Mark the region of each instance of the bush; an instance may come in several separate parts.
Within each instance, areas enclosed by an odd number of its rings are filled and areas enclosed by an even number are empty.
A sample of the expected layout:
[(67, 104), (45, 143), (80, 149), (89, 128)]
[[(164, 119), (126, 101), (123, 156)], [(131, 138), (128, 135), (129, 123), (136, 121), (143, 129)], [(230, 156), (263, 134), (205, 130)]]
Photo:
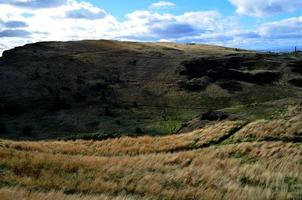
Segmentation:
[(136, 128), (135, 131), (137, 135), (142, 135), (143, 133), (142, 129), (140, 128)]

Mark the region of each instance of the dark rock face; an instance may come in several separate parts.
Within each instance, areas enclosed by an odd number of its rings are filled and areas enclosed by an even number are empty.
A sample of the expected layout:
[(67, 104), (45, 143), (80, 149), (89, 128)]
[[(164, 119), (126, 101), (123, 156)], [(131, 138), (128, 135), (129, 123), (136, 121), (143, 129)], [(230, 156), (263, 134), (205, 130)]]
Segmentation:
[[(187, 88), (189, 90), (199, 91), (205, 88), (210, 81), (211, 83), (220, 82), (221, 87), (230, 91), (239, 91), (241, 88), (238, 82), (239, 81), (262, 85), (267, 84), (271, 84), (274, 82), (278, 81), (282, 74), (278, 71), (268, 70), (261, 70), (243, 71), (240, 69), (251, 65), (250, 60), (256, 58), (232, 57), (228, 57), (224, 58), (202, 58), (194, 59), (190, 61), (186, 61), (182, 63), (185, 69), (180, 74), (187, 76), (188, 80), (183, 88)], [(202, 84), (196, 80), (204, 79), (204, 77), (207, 77), (207, 82)]]
[(201, 120), (218, 121), (224, 120), (228, 118), (229, 116), (229, 114), (225, 112), (219, 111), (209, 111), (209, 112), (202, 114), (200, 117)]

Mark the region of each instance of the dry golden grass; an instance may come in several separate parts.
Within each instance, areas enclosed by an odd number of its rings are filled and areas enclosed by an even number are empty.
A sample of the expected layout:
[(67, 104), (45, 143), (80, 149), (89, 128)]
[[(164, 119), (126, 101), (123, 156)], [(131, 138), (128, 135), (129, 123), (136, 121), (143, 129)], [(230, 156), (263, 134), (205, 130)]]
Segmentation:
[(282, 140), (294, 142), (302, 142), (302, 115), (298, 115), (298, 116), (292, 118), (288, 120), (258, 120), (249, 124), (243, 128), (235, 135), (234, 139), (237, 140), (241, 141), (262, 140)]
[(85, 195), (81, 194), (77, 195), (67, 195), (62, 192), (54, 192), (56, 191), (50, 192), (36, 192), (32, 190), (25, 189), (19, 188), (1, 188), (0, 191), (0, 199), (3, 200), (24, 200), (22, 199), (31, 200), (55, 200), (53, 199), (60, 200), (131, 200), (135, 198), (123, 196), (117, 196), (111, 197), (113, 196), (99, 195)]
[[(245, 125), (241, 122), (221, 122), (187, 134), (162, 137), (156, 137), (122, 138), (103, 141), (47, 142), (26, 142), (0, 141), (0, 188), (0, 198), (9, 195), (18, 200), (27, 194), (29, 190), (33, 191), (31, 199), (47, 199), (47, 197), (57, 199), (130, 199), (230, 199), (234, 200), (251, 199), (302, 199), (302, 144), (282, 140), (283, 134), (288, 135), (299, 130), (299, 118), (295, 117), (287, 122), (296, 128), (290, 129), (278, 121), (272, 121), (273, 129), (261, 120)], [(247, 137), (249, 132), (260, 138), (267, 134), (275, 134), (275, 141), (261, 141), (240, 142), (239, 138)], [(278, 134), (272, 131), (279, 128), (282, 133)], [(266, 132), (261, 134), (254, 134), (262, 131)]]
[(107, 156), (122, 155), (134, 155), (151, 153), (170, 152), (193, 149), (199, 148), (198, 147), (225, 136), (233, 129), (242, 126), (244, 122), (228, 121), (227, 122), (219, 123), (189, 133), (162, 137), (154, 137), (146, 136), (135, 138), (129, 137), (125, 137), (101, 141), (84, 141), (80, 140), (73, 142), (63, 141), (41, 142), (22, 142), (4, 141), (3, 144), (14, 149), (26, 151), (34, 151), (52, 153), (58, 153), (75, 155), (79, 154), (84, 155)]
[(207, 45), (201, 44), (194, 44), (196, 45), (188, 44), (171, 43), (165, 42), (145, 42), (141, 43), (133, 42), (125, 42), (109, 41), (103, 40), (97, 41), (93, 40), (91, 41), (85, 41), (85, 44), (89, 44), (93, 48), (98, 48), (98, 50), (103, 49), (107, 47), (107, 49), (118, 50), (144, 51), (159, 51), (163, 50), (167, 51), (168, 49), (172, 51), (173, 55), (175, 55), (175, 51), (183, 51), (190, 55), (192, 54), (219, 55), (225, 55), (233, 53), (243, 53), (241, 52), (248, 53), (257, 53), (253, 51), (241, 51), (237, 49), (237, 50), (220, 46)]

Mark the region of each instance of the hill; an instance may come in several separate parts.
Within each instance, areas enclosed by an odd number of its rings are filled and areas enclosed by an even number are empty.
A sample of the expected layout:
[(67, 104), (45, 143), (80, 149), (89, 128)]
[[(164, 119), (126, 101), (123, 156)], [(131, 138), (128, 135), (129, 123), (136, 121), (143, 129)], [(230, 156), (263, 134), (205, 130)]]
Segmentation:
[(220, 199), (249, 200), (262, 199), (299, 200), (302, 195), (302, 100), (302, 55), (298, 53), (275, 54), (250, 51), (214, 46), (191, 44), (157, 43), (137, 43), (100, 40), (96, 41), (61, 42), (45, 42), (27, 45), (6, 51), (0, 59), (0, 144), (0, 200), (29, 199), (35, 200), (62, 199), (165, 199), (169, 200), (208, 199)]
[(300, 106), (300, 101), (302, 82), (302, 59), (300, 54), (285, 54), (263, 53), (215, 46), (191, 44), (157, 43), (144, 43), (124, 42), (100, 40), (96, 41), (61, 42), (44, 42), (27, 45), (6, 51), (0, 59), (0, 127), (1, 138), (31, 139), (78, 138), (78, 137), (104, 139), (124, 135), (165, 135), (178, 132), (185, 132), (200, 128), (212, 121), (219, 120), (221, 114), (225, 119), (249, 121), (259, 119), (282, 119), (284, 112), (291, 106)]
[(295, 114), (282, 120), (256, 120), (248, 123), (241, 121), (230, 121), (218, 122), (185, 134), (158, 137), (143, 136), (135, 138), (131, 137), (126, 137), (97, 141), (90, 140), (62, 141), (20, 141), (0, 140), (0, 199), (7, 200), (18, 199), (149, 199), (183, 200), (188, 199), (229, 199), (238, 200), (245, 199), (249, 200), (258, 199), (301, 199), (302, 191), (302, 131), (301, 114)]

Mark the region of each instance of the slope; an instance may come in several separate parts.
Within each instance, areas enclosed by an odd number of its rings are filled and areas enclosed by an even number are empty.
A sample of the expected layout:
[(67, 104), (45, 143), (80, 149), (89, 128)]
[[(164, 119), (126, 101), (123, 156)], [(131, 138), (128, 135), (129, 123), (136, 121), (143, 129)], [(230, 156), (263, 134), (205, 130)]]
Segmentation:
[[(276, 119), (281, 116), (283, 110), (290, 105), (299, 105), (301, 93), (301, 56), (297, 54), (274, 54), (254, 52), (215, 46), (191, 44), (157, 43), (144, 43), (124, 42), (100, 40), (100, 41), (54, 42), (45, 42), (27, 45), (4, 52), (0, 60), (0, 127), (0, 133), (2, 138), (29, 139), (43, 139), (69, 137), (80, 134), (88, 135), (92, 133), (100, 138), (116, 137), (122, 135), (164, 135), (181, 131), (185, 122), (189, 121), (199, 115), (212, 110), (223, 110), (239, 120), (253, 119), (267, 119), (274, 115)], [(202, 127), (204, 123), (198, 123), (194, 128)], [(262, 112), (257, 113), (255, 107)], [(275, 105), (273, 110), (270, 105)]]

